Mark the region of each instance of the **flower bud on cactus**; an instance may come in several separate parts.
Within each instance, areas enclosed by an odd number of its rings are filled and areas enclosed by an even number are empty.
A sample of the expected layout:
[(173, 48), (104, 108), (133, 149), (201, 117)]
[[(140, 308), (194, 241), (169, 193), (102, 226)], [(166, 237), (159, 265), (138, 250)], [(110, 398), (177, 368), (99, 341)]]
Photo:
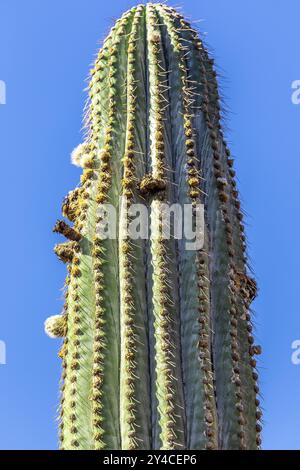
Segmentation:
[(45, 331), (48, 336), (52, 338), (57, 338), (64, 337), (66, 333), (67, 320), (65, 315), (53, 315), (46, 319), (44, 327), (45, 327)]

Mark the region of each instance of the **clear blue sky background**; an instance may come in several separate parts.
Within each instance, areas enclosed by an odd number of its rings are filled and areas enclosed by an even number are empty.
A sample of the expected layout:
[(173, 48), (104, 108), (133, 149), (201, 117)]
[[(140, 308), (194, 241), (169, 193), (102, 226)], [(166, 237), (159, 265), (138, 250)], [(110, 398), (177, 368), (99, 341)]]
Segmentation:
[[(50, 231), (59, 214), (62, 197), (78, 183), (79, 170), (69, 164), (69, 153), (80, 141), (81, 116), (85, 98), (84, 81), (97, 48), (113, 21), (125, 10), (134, 5), (134, 1), (66, 0), (0, 0), (0, 79), (7, 83), (7, 105), (0, 106), (1, 194), (1, 292), (0, 337), (7, 344), (7, 366), (0, 365), (0, 447), (4, 449), (55, 449), (57, 444), (55, 417), (58, 398), (60, 362), (57, 357), (58, 343), (43, 334), (43, 320), (51, 314), (59, 313), (62, 305), (61, 292), (66, 268), (58, 262), (51, 249), (58, 238)], [(264, 397), (265, 425), (263, 445), (265, 449), (300, 449), (299, 420), (300, 367), (291, 363), (291, 341), (300, 339), (299, 282), (299, 202), (300, 180), (299, 129), (300, 107), (291, 104), (291, 82), (300, 78), (299, 37), (300, 2), (296, 0), (275, 1), (205, 0), (182, 0), (181, 5), (187, 15), (204, 22), (199, 23), (225, 77), (223, 91), (231, 112), (227, 121), (230, 131), (228, 136), (236, 161), (244, 207), (248, 214), (250, 251), (260, 287), (260, 295), (255, 304), (258, 342), (264, 346), (260, 361), (262, 393)]]

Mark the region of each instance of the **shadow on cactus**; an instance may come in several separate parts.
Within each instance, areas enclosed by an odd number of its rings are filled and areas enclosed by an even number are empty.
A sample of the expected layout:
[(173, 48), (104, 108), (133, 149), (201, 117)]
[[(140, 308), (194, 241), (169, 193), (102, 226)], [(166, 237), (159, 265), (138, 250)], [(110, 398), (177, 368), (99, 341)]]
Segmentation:
[[(91, 71), (90, 104), (85, 123), (88, 130), (86, 140), (72, 153), (72, 162), (83, 168), (80, 185), (64, 199), (62, 212), (74, 225), (58, 220), (54, 230), (64, 235), (69, 241), (55, 246), (55, 252), (67, 265), (66, 295), (63, 315), (48, 318), (45, 327), (50, 336), (65, 338), (59, 354), (62, 359), (60, 422), (61, 449), (258, 449), (262, 443), (255, 354), (260, 354), (260, 348), (254, 344), (249, 306), (256, 294), (256, 283), (248, 274), (243, 220), (231, 157), (222, 133), (218, 88), (213, 62), (196, 32), (176, 10), (160, 4), (139, 5), (125, 13), (110, 31)], [(154, 237), (152, 230), (149, 239), (132, 240), (126, 232), (125, 209), (136, 203), (146, 205), (150, 213), (151, 227), (160, 232), (162, 224), (162, 204), (203, 204), (205, 216), (204, 246), (198, 250), (185, 250), (185, 239)], [(103, 221), (98, 209), (102, 203), (111, 203), (117, 211), (118, 237), (101, 238), (98, 228)], [(119, 198), (126, 195), (126, 208)]]

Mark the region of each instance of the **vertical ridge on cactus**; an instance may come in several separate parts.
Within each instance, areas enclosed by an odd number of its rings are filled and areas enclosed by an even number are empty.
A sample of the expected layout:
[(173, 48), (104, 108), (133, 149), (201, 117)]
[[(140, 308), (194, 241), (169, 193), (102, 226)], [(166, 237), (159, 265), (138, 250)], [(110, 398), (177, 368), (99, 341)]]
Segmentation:
[[(86, 140), (72, 153), (72, 161), (82, 168), (80, 185), (64, 199), (62, 213), (74, 226), (58, 220), (53, 230), (70, 240), (55, 246), (57, 257), (68, 265), (63, 316), (52, 316), (44, 325), (50, 337), (65, 337), (59, 355), (62, 359), (61, 399), (59, 416), (61, 449), (168, 449), (260, 449), (260, 414), (255, 355), (261, 351), (253, 340), (250, 305), (256, 294), (256, 282), (249, 276), (243, 220), (231, 157), (222, 132), (218, 86), (214, 64), (197, 33), (177, 11), (162, 4), (149, 4), (137, 6), (124, 14), (110, 31), (91, 71), (89, 108), (85, 120), (87, 131)], [(194, 213), (200, 203), (204, 206), (204, 245), (200, 250), (186, 250), (187, 237), (165, 239), (162, 235), (164, 205), (174, 203), (190, 206)], [(132, 240), (127, 229), (135, 204), (144, 204), (149, 211), (151, 226), (149, 239)], [(115, 209), (117, 236), (105, 238), (100, 235), (106, 218), (101, 208), (109, 202)]]

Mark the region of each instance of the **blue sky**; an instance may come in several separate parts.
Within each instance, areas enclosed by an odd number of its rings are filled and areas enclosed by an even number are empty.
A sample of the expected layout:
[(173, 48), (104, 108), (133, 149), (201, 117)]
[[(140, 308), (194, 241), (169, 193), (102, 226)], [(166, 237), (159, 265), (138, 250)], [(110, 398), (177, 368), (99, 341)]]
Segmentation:
[[(8, 364), (0, 366), (0, 449), (55, 449), (57, 444), (55, 417), (58, 398), (60, 362), (57, 356), (58, 344), (43, 334), (43, 322), (46, 317), (60, 312), (62, 301), (61, 289), (65, 275), (65, 267), (58, 262), (51, 249), (58, 238), (50, 231), (60, 211), (62, 197), (79, 182), (79, 170), (69, 164), (69, 153), (80, 141), (81, 116), (86, 95), (83, 91), (88, 70), (99, 45), (114, 20), (136, 3), (132, 1), (58, 0), (28, 1), (2, 0), (0, 7), (0, 79), (5, 81), (7, 88), (7, 105), (0, 105), (2, 173), (0, 188), (2, 229), (0, 235), (2, 266), (0, 272), (2, 291), (0, 322), (0, 339), (6, 342)], [(183, 0), (180, 4), (187, 16), (202, 21), (198, 24), (212, 50), (224, 78), (221, 83), (229, 110), (227, 125), (231, 130), (227, 134), (236, 163), (244, 209), (248, 214), (248, 231), (251, 257), (260, 287), (260, 294), (255, 303), (257, 340), (264, 347), (260, 362), (265, 425), (263, 444), (264, 449), (300, 449), (299, 418), (300, 367), (291, 363), (291, 342), (300, 338), (299, 286), (299, 202), (300, 180), (299, 129), (300, 107), (291, 103), (291, 83), (300, 78), (300, 61), (298, 48), (300, 4), (297, 0), (276, 1), (202, 0)]]

